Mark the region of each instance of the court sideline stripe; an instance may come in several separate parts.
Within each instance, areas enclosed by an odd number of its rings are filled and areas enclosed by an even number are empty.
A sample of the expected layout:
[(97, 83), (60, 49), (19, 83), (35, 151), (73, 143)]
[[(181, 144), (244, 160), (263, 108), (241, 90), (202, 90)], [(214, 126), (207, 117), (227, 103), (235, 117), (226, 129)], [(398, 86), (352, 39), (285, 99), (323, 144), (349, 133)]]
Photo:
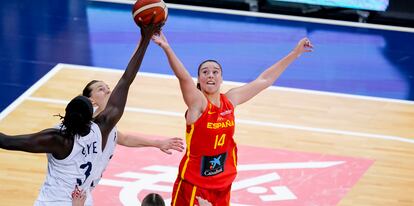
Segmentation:
[[(403, 104), (414, 105), (414, 101), (394, 99), (388, 98), (376, 97), (364, 96), (360, 95), (346, 94), (331, 92), (311, 90), (295, 88), (284, 87), (278, 86), (272, 86), (267, 89), (274, 90), (287, 91), (299, 93), (315, 94), (322, 95), (341, 97), (357, 99), (374, 101), (385, 102), (399, 103)], [(79, 70), (85, 70), (99, 72), (116, 73), (123, 74), (124, 70), (118, 69), (98, 67), (84, 66), (80, 65), (68, 64), (58, 64), (66, 69)], [(158, 78), (169, 79), (176, 79), (175, 75), (162, 74), (143, 72), (139, 72), (137, 77), (141, 76)], [(223, 81), (223, 84), (226, 84), (234, 86), (240, 86), (246, 83), (241, 82), (229, 81)], [(193, 77), (193, 80), (196, 81), (196, 78)]]
[[(357, 132), (340, 130), (321, 128), (303, 126), (263, 121), (250, 120), (244, 119), (238, 119), (237, 122), (240, 123), (250, 125), (271, 127), (288, 129), (299, 130), (310, 132), (329, 133), (327, 134), (344, 135), (355, 136), (373, 139), (389, 140), (407, 143), (414, 143), (414, 139), (412, 138), (401, 137), (386, 135)], [(124, 111), (132, 112), (169, 116), (179, 117), (183, 117), (183, 114), (179, 112), (174, 112), (159, 110), (142, 108), (134, 107), (126, 107)], [(27, 97), (27, 100), (32, 101), (46, 103), (62, 104), (65, 105), (70, 101), (58, 99), (45, 98), (35, 97)]]
[(60, 70), (61, 70), (63, 66), (62, 64), (59, 64), (54, 67), (47, 73), (34, 84), (27, 90), (14, 101), (0, 113), (0, 121), (1, 121), (15, 109), (25, 100), (30, 96), (41, 86), (45, 83), (52, 77)]
[[(53, 68), (44, 76), (19, 97), (16, 100), (0, 113), (0, 121), (3, 119), (18, 106), (25, 100), (39, 101), (43, 101), (51, 103), (62, 104), (67, 104), (68, 100), (62, 100), (42, 98), (30, 97), (36, 90), (46, 82), (59, 71), (63, 68), (68, 69), (86, 70), (104, 72), (117, 72), (121, 73), (124, 71), (113, 69), (85, 66), (59, 63)], [(349, 131), (336, 130), (330, 129), (309, 127), (294, 125), (276, 123), (268, 122), (264, 122), (252, 120), (247, 120), (239, 119), (238, 122), (246, 124), (265, 126), (283, 128), (300, 130), (316, 132), (326, 133), (330, 133), (342, 135), (347, 135), (378, 139), (390, 140), (408, 143), (414, 143), (414, 139), (410, 138), (393, 136), (376, 134), (365, 133)], [(126, 111), (147, 113), (150, 114), (156, 114), (174, 116), (178, 116), (182, 117), (182, 114), (177, 112), (168, 112), (159, 110), (155, 110), (139, 108), (134, 108), (126, 107)], [(139, 75), (166, 78), (170, 79), (175, 78), (171, 75), (168, 75), (145, 73), (140, 72)], [(406, 103), (413, 104), (413, 102), (407, 101), (401, 101), (401, 103)], [(383, 98), (376, 98), (373, 100), (380, 100)], [(272, 86), (271, 89), (276, 87)], [(235, 84), (241, 84), (240, 82)], [(348, 96), (354, 96), (353, 94)], [(385, 99), (387, 101), (391, 101), (389, 100)]]

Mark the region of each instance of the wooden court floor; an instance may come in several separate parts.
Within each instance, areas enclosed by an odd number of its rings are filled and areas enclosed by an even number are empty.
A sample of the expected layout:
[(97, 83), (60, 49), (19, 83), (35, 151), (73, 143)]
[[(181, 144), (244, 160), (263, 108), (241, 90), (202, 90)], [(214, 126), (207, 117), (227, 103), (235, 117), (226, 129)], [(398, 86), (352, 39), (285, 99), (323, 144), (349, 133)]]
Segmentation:
[[(235, 137), (238, 144), (305, 152), (309, 152), (363, 158), (374, 160), (373, 164), (338, 205), (344, 206), (367, 205), (400, 205), (413, 206), (414, 200), (414, 104), (410, 102), (351, 96), (282, 88), (270, 88), (236, 110), (238, 124)], [(123, 71), (98, 69), (73, 65), (60, 64), (0, 115), (0, 131), (9, 134), (31, 133), (54, 125), (60, 121), (54, 114), (64, 113), (65, 104), (74, 96), (80, 94), (84, 85), (92, 79), (103, 80), (113, 87)], [(173, 136), (183, 136), (184, 124), (183, 114), (185, 110), (177, 80), (173, 77), (159, 75), (139, 74), (131, 87), (126, 112), (117, 127), (121, 130), (133, 130), (150, 135)], [(44, 154), (33, 154), (0, 150), (0, 205), (32, 205), (37, 196), (39, 187), (43, 183), (46, 170), (46, 159)], [(225, 82), (223, 92), (238, 83)]]

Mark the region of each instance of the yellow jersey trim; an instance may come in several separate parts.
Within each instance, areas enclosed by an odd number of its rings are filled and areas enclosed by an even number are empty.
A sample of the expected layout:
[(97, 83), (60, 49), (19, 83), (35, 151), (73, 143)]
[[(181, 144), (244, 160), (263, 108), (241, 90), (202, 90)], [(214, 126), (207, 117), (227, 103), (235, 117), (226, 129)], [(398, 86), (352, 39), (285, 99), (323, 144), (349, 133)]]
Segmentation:
[(172, 206), (175, 206), (176, 204), (177, 198), (180, 190), (180, 186), (181, 186), (182, 181), (181, 179), (178, 185), (177, 189), (173, 202)]
[(190, 158), (189, 159), (190, 153), (191, 141), (194, 130), (194, 124), (191, 124), (191, 129), (189, 133), (186, 133), (186, 139), (187, 147), (186, 160), (184, 164), (183, 168), (181, 172), (181, 179), (184, 179), (184, 177), (187, 167), (188, 163)]
[(195, 197), (197, 188), (194, 184), (193, 188), (190, 202), (190, 206), (193, 206), (194, 204)]
[(236, 147), (234, 147), (232, 151), (233, 156), (234, 166), (237, 167), (236, 150), (235, 152)]

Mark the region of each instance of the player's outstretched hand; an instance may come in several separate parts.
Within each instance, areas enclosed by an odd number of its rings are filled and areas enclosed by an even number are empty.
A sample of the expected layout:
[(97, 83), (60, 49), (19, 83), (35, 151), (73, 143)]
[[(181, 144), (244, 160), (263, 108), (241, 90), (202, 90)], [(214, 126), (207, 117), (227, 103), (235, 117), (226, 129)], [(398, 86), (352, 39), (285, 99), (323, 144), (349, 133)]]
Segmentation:
[(86, 193), (82, 190), (78, 190), (80, 189), (76, 186), (73, 192), (72, 193), (72, 206), (84, 206), (86, 199)]
[(170, 150), (170, 149), (175, 150), (181, 152), (184, 150), (184, 144), (182, 139), (180, 138), (175, 137), (173, 138), (166, 139), (164, 140), (160, 140), (160, 142), (159, 149), (165, 153), (168, 154), (172, 154), (172, 152)]
[(293, 52), (297, 53), (299, 57), (302, 53), (307, 52), (312, 52), (313, 50), (313, 46), (311, 42), (308, 38), (304, 37), (306, 38), (303, 38), (299, 41), (297, 45), (294, 49)]
[(152, 37), (152, 41), (158, 45), (162, 48), (168, 47), (169, 45), (167, 40), (165, 36), (161, 30), (159, 33), (155, 33)]
[(154, 12), (152, 16), (151, 21), (149, 24), (143, 24), (143, 21), (140, 17), (138, 20), (138, 24), (141, 29), (141, 34), (143, 38), (147, 38), (147, 39), (152, 37), (155, 33), (160, 33), (161, 29), (164, 24), (164, 22), (160, 23), (154, 23), (155, 21), (156, 13)]

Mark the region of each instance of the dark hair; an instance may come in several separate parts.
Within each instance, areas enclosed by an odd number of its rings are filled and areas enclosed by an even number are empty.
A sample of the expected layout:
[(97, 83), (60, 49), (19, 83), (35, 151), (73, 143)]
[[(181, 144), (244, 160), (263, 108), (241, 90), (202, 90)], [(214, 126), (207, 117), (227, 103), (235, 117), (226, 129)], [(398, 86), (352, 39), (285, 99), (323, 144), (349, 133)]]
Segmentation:
[[(201, 67), (204, 63), (211, 62), (213, 62), (219, 65), (220, 71), (221, 69), (221, 74), (223, 73), (221, 64), (219, 63), (218, 62), (218, 61), (210, 59), (209, 59), (207, 60), (206, 60), (200, 63), (198, 67), (198, 76), (200, 75), (200, 71)], [(201, 90), (200, 83), (197, 83), (197, 87), (200, 91)]]
[(92, 85), (98, 82), (101, 82), (98, 80), (93, 80), (91, 81), (85, 86), (83, 90), (82, 95), (86, 97), (91, 97), (91, 94), (92, 88), (90, 88), (91, 86)]
[(93, 108), (92, 104), (88, 98), (84, 96), (77, 96), (69, 102), (65, 110), (65, 115), (63, 118), (62, 124), (61, 131), (66, 138), (72, 138), (76, 135), (85, 136), (90, 132), (90, 128), (93, 112)]
[(165, 203), (162, 197), (158, 194), (154, 193), (151, 193), (146, 196), (145, 197), (142, 202), (141, 206), (165, 206)]

